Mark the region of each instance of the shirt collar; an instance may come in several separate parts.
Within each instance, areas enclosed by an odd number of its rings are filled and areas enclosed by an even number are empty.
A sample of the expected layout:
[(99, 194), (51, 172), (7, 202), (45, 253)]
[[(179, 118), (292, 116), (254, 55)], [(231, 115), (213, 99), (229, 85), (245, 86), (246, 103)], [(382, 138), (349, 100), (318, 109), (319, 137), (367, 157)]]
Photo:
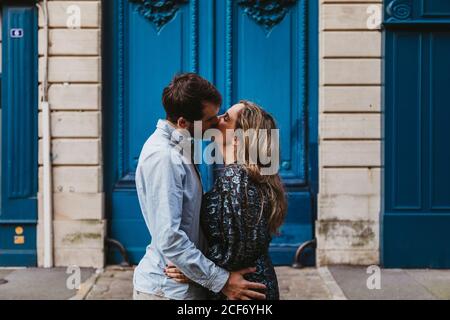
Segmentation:
[(192, 142), (193, 139), (189, 133), (188, 135), (185, 131), (179, 130), (167, 120), (161, 119), (158, 122), (156, 127), (164, 132), (164, 135), (169, 139), (175, 144), (179, 144), (182, 140), (187, 139)]

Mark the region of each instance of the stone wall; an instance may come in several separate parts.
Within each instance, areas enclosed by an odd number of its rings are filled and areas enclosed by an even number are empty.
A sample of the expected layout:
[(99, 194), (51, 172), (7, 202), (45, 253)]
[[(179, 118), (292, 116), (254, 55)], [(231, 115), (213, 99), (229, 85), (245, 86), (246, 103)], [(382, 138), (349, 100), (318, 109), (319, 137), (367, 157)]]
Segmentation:
[(380, 152), (381, 124), (380, 111), (381, 89), (381, 34), (379, 26), (372, 30), (374, 18), (381, 16), (381, 0), (331, 0), (320, 0), (320, 45), (319, 170), (318, 220), (316, 224), (316, 234), (318, 241), (317, 259), (318, 265), (333, 264), (373, 264), (379, 262), (380, 174), (381, 157)]
[[(101, 1), (49, 1), (50, 36), (49, 53), (49, 101), (51, 108), (51, 119), (54, 202), (54, 260), (56, 266), (74, 265), (100, 267), (104, 266), (104, 240), (106, 236), (104, 214), (104, 199), (102, 182), (101, 115)], [(38, 264), (43, 265), (42, 203), (42, 171), (40, 167), (38, 243)], [(43, 81), (42, 59), (44, 50), (43, 19), (41, 11), (39, 17), (39, 51), (40, 57), (39, 82)], [(41, 142), (38, 151), (42, 152)], [(42, 165), (41, 154), (39, 164)], [(41, 128), (39, 134), (42, 138)], [(76, 21), (80, 22), (79, 28)]]

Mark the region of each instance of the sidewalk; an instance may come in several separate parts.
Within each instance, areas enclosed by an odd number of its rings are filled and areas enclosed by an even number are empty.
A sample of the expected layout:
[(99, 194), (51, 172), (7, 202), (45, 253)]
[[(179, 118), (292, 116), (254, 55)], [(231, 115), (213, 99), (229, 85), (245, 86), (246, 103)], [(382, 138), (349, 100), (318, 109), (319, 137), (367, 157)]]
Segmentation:
[(366, 272), (367, 268), (344, 266), (330, 266), (329, 269), (336, 282), (349, 300), (369, 300), (367, 299), (379, 300), (450, 300), (450, 270), (407, 269), (381, 269), (381, 290), (376, 289), (372, 290), (367, 289), (367, 278), (371, 275)]
[[(63, 300), (71, 298), (77, 293), (76, 289), (70, 290), (67, 286), (67, 281), (70, 274), (66, 274), (67, 268), (54, 268), (50, 269), (32, 268), (20, 269), (0, 269), (0, 300)], [(84, 268), (80, 269), (81, 282), (84, 283), (95, 273), (95, 269)]]
[[(278, 276), (281, 299), (290, 300), (371, 299), (450, 299), (450, 270), (419, 270), (385, 269), (381, 270), (381, 289), (368, 289), (367, 280), (371, 275), (366, 272), (366, 267), (334, 266), (320, 268), (295, 269), (288, 267), (277, 267), (276, 271)], [(104, 300), (114, 299), (127, 300), (132, 298), (132, 284), (133, 268), (124, 268), (117, 266), (109, 266), (105, 270), (81, 269), (81, 279), (82, 283), (79, 290), (69, 290), (66, 284), (70, 275), (66, 273), (66, 268), (42, 269), (33, 268), (27, 269), (0, 269), (0, 299), (71, 299)]]
[[(276, 270), (278, 277), (281, 299), (331, 299), (332, 295), (317, 270), (313, 268), (301, 269), (293, 269), (289, 267), (277, 267)], [(132, 285), (132, 277), (133, 273), (132, 269), (116, 267), (108, 267), (104, 273), (99, 276), (95, 284), (84, 299), (91, 300), (118, 299), (131, 299), (133, 290)]]

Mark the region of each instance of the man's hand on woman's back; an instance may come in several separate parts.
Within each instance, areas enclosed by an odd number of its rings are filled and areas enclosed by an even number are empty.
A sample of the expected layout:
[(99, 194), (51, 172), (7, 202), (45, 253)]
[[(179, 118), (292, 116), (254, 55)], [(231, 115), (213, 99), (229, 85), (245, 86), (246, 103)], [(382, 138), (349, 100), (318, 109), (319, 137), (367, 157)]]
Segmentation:
[(227, 282), (221, 292), (231, 300), (253, 300), (251, 299), (263, 300), (267, 297), (263, 294), (253, 290), (264, 290), (267, 288), (264, 284), (247, 281), (244, 277), (245, 274), (252, 273), (256, 272), (256, 268), (249, 268), (241, 270), (235, 272), (231, 272)]
[[(261, 300), (267, 299), (265, 295), (255, 290), (264, 290), (267, 288), (264, 284), (247, 281), (244, 277), (245, 274), (253, 273), (256, 272), (256, 268), (249, 268), (241, 270), (235, 272), (231, 272), (227, 282), (222, 290), (222, 292), (228, 299), (233, 300), (250, 300), (254, 299)], [(164, 270), (164, 273), (169, 277), (180, 283), (187, 283), (191, 282), (181, 271), (172, 264), (168, 264)]]

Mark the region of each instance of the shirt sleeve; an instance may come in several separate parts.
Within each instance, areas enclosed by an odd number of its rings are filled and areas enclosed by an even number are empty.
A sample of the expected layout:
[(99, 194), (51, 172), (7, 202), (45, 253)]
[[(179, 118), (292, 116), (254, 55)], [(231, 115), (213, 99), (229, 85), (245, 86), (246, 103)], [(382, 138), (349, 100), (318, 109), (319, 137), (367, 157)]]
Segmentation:
[(151, 168), (146, 168), (144, 163), (145, 187), (147, 190), (147, 199), (148, 207), (155, 211), (155, 216), (154, 222), (155, 226), (152, 236), (156, 246), (166, 258), (170, 261), (191, 280), (216, 293), (221, 291), (228, 280), (229, 272), (221, 268), (204, 256), (181, 228), (184, 182), (186, 173), (182, 163), (177, 158), (174, 151), (169, 150), (161, 153), (158, 159)]

